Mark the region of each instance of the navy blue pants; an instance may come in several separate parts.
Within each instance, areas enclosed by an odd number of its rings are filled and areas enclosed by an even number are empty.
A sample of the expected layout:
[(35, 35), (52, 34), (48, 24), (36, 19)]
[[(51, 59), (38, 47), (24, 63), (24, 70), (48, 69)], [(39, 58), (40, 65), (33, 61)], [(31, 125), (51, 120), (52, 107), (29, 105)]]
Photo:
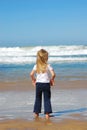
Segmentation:
[(50, 87), (50, 83), (36, 83), (36, 97), (34, 107), (34, 112), (37, 113), (41, 113), (42, 99), (42, 94), (43, 92), (44, 100), (44, 111), (45, 115), (47, 113), (52, 113), (51, 100), (51, 94)]

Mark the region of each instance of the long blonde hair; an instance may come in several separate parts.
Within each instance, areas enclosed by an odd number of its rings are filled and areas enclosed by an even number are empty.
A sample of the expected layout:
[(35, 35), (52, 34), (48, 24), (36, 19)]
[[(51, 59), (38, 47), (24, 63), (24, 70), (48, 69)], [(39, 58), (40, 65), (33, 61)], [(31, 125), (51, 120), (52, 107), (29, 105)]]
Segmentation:
[(42, 49), (37, 52), (37, 56), (36, 65), (37, 65), (36, 69), (37, 73), (41, 73), (40, 72), (44, 73), (46, 71), (48, 58), (48, 52), (46, 50)]

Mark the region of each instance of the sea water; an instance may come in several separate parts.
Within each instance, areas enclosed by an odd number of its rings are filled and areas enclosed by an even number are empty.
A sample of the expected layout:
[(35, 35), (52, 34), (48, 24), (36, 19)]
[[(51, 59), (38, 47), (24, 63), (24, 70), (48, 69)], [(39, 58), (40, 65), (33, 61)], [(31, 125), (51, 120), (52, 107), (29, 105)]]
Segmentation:
[(4, 81), (17, 80), (29, 79), (29, 74), (33, 67), (33, 66), (36, 62), (36, 55), (38, 50), (42, 48), (47, 50), (49, 54), (49, 58), (48, 63), (52, 65), (55, 71), (57, 76), (58, 76), (59, 80), (87, 80), (87, 45), (54, 45), (48, 46), (44, 45), (46, 46), (38, 46), (20, 47), (4, 47), (0, 48), (0, 81)]

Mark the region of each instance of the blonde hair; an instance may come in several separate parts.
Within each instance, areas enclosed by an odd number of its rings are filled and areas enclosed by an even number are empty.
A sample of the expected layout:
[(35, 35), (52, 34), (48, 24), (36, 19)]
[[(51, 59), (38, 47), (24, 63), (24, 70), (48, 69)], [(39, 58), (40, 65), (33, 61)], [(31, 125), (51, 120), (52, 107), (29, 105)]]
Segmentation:
[(48, 52), (46, 50), (42, 49), (38, 51), (37, 54), (37, 58), (36, 62), (37, 66), (36, 69), (37, 73), (41, 73), (40, 72), (44, 73), (46, 71), (48, 58)]

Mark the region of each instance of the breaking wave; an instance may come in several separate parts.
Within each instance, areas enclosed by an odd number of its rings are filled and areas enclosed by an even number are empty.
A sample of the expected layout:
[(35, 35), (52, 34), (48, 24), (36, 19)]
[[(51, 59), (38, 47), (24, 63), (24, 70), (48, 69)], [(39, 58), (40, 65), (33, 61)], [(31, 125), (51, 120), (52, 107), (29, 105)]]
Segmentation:
[(0, 48), (0, 64), (28, 64), (26, 63), (30, 64), (35, 62), (36, 60), (36, 54), (38, 50), (42, 48), (47, 50), (49, 54), (49, 62), (52, 62), (50, 63), (55, 62), (87, 62), (87, 46), (85, 45), (78, 45), (74, 46), (76, 45), (63, 46), (59, 45), (60, 46), (42, 46), (26, 47), (4, 47)]

